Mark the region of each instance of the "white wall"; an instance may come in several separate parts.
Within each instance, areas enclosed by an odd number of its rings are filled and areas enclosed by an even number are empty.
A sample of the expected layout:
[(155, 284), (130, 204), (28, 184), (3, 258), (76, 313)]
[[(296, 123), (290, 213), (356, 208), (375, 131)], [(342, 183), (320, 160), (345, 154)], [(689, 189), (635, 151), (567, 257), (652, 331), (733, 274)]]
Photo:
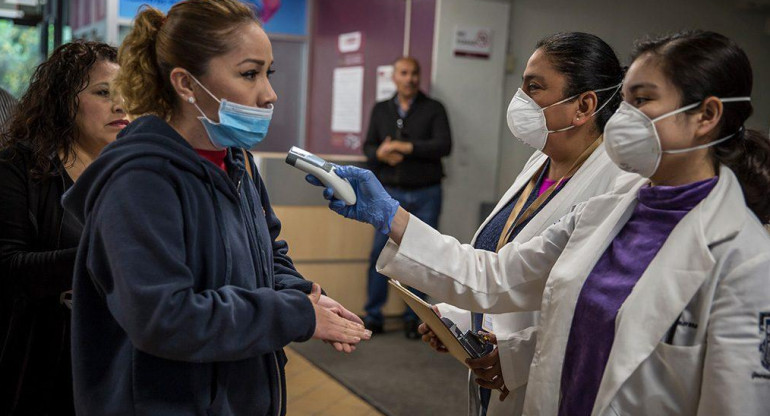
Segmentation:
[[(502, 114), (500, 110), (504, 100), (503, 90), (506, 48), (508, 40), (508, 22), (510, 14), (508, 2), (476, 0), (437, 0), (431, 94), (445, 105), (448, 112), (453, 141), (453, 152), (444, 162), (447, 177), (444, 183), (444, 204), (439, 227), (442, 232), (456, 237), (462, 241), (469, 241), (478, 225), (480, 203), (495, 199), (495, 184)], [(486, 27), (492, 29), (492, 52), (489, 60), (455, 57), (452, 53), (453, 32), (456, 26), (465, 27)]]
[[(607, 41), (616, 51), (623, 64), (627, 64), (634, 40), (649, 34), (674, 32), (684, 29), (701, 29), (719, 32), (735, 40), (747, 53), (751, 61), (754, 75), (753, 100), (755, 114), (746, 125), (767, 131), (770, 123), (770, 1), (757, 1), (753, 3), (765, 3), (764, 8), (754, 9), (739, 8), (738, 4), (750, 2), (742, 1), (710, 0), (649, 0), (627, 1), (592, 0), (511, 0), (511, 12), (509, 43), (509, 51), (513, 59), (513, 70), (506, 75), (504, 95), (506, 103), (521, 84), (521, 77), (527, 60), (539, 39), (553, 33), (563, 31), (582, 31), (592, 33)], [(530, 148), (517, 142), (511, 135), (503, 118), (500, 125), (501, 135), (500, 146), (501, 162), (498, 177), (497, 197), (503, 194), (532, 152)], [(499, 110), (504, 113), (506, 105)]]

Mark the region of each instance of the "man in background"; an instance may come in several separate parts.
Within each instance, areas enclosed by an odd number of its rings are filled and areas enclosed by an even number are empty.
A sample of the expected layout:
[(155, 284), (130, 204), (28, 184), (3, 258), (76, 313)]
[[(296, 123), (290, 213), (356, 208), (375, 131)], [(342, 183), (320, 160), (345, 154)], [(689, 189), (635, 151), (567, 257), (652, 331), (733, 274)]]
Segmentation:
[[(394, 62), (393, 78), (397, 91), (394, 97), (376, 104), (372, 111), (364, 149), (368, 164), (390, 195), (398, 201), (402, 207), (432, 227), (437, 227), (442, 201), (441, 181), (444, 175), (441, 159), (449, 154), (451, 149), (451, 135), (446, 111), (441, 103), (429, 97), (419, 90), (420, 68), (418, 61), (412, 57), (401, 57)], [(382, 308), (387, 301), (388, 287), (386, 277), (376, 272), (376, 260), (389, 237), (376, 231), (368, 270), (368, 299), (365, 307), (366, 315), (364, 319), (366, 327), (374, 333), (382, 333), (384, 322)], [(412, 339), (419, 339), (417, 316), (408, 306), (404, 316), (406, 337)], [(415, 291), (421, 298), (426, 296)]]

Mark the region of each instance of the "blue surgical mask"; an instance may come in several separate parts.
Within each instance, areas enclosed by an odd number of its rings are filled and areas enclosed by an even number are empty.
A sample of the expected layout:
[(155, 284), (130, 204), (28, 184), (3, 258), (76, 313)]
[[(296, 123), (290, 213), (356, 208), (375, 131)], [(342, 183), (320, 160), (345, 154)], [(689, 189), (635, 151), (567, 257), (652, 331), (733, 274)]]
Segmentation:
[(191, 101), (202, 115), (199, 119), (205, 128), (211, 142), (216, 148), (223, 149), (230, 147), (236, 147), (248, 150), (260, 143), (267, 134), (274, 107), (271, 103), (268, 108), (253, 107), (230, 102), (224, 99), (220, 100), (215, 96), (193, 76), (190, 75), (210, 96), (221, 104), (218, 111), (219, 123), (210, 120), (195, 102)]

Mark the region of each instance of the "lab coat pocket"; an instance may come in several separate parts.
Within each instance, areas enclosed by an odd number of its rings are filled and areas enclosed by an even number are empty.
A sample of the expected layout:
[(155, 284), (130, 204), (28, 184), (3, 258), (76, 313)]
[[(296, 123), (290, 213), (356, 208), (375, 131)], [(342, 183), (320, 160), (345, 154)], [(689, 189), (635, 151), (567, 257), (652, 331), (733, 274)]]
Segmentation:
[(610, 407), (614, 411), (621, 415), (633, 414), (666, 415), (696, 415), (699, 398), (703, 360), (705, 352), (705, 344), (690, 346), (672, 345), (663, 343), (659, 343), (648, 358), (642, 362), (629, 379), (624, 383)]
[(534, 356), (537, 338), (536, 327), (531, 327), (515, 333), (505, 339), (498, 338), (498, 348), (501, 367), (506, 386), (511, 391), (526, 384), (529, 376), (530, 367)]

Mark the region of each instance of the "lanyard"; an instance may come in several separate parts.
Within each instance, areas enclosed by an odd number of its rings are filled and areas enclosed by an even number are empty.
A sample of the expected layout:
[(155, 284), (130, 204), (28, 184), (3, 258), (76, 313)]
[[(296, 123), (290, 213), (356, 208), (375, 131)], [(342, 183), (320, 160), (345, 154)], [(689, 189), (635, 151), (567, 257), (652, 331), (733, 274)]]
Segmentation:
[(521, 212), (525, 203), (535, 189), (538, 180), (543, 170), (545, 165), (541, 166), (528, 183), (526, 187), (522, 192), (506, 222), (504, 229), (499, 238), (496, 251), (499, 251), (509, 240), (514, 230), (533, 215), (549, 198), (562, 184), (565, 180), (571, 177), (583, 164), (603, 141), (603, 137), (600, 136), (590, 145), (583, 151), (566, 174), (553, 184), (542, 194), (523, 212)]

